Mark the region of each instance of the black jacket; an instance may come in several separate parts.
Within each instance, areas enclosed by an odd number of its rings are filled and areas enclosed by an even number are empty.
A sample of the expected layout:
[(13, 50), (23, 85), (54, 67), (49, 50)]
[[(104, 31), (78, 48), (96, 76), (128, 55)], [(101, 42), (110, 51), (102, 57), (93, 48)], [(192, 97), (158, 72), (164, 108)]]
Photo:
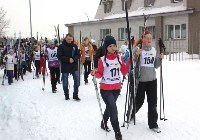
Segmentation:
[[(80, 57), (80, 53), (79, 53), (77, 45), (73, 44), (74, 43), (68, 44), (64, 39), (62, 43), (62, 44), (58, 46), (57, 54), (57, 58), (60, 60), (61, 64), (61, 73), (71, 73), (78, 70), (78, 60)], [(71, 57), (74, 61), (74, 63), (70, 63), (70, 59)]]
[(98, 68), (98, 61), (101, 57), (105, 55), (105, 51), (104, 47), (100, 46), (102, 47), (99, 47), (94, 58), (94, 67), (97, 68)]

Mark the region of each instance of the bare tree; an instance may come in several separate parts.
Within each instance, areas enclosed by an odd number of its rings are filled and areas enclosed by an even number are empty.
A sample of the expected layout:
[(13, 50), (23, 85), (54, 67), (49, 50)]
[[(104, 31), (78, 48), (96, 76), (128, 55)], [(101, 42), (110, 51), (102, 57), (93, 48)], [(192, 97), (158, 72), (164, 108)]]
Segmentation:
[(6, 19), (6, 12), (1, 6), (0, 9), (0, 37), (2, 37), (5, 33), (5, 29), (9, 27), (9, 25), (10, 21)]

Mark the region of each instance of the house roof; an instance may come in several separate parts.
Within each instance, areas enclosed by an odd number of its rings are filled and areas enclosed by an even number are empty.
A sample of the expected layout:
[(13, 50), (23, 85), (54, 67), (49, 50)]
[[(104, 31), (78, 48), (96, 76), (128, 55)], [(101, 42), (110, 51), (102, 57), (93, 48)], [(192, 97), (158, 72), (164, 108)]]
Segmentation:
[[(194, 12), (194, 8), (187, 8), (187, 7), (183, 5), (178, 5), (180, 6), (167, 6), (158, 8), (148, 7), (141, 7), (136, 10), (132, 11), (129, 11), (129, 17), (141, 17), (145, 14), (146, 15), (151, 15), (151, 17), (154, 16), (161, 16), (174, 15), (186, 13), (192, 13)], [(104, 22), (108, 21), (124, 19), (126, 17), (125, 12), (121, 14), (113, 14), (109, 16), (105, 17), (103, 18), (105, 19), (94, 19), (89, 21), (74, 23), (69, 24), (65, 24), (66, 27), (77, 25), (81, 25), (95, 23)]]

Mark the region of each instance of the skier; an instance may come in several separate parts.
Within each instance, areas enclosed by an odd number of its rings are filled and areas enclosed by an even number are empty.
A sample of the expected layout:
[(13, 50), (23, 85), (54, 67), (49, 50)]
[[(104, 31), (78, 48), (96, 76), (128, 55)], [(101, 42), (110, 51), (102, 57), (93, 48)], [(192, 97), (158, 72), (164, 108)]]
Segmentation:
[[(163, 54), (157, 55), (157, 51), (156, 50), (152, 45), (152, 36), (151, 32), (147, 31), (146, 31), (144, 35), (144, 37), (142, 41), (142, 49), (137, 48), (139, 47), (134, 48), (133, 53), (133, 54), (135, 61), (140, 61), (139, 62), (140, 69), (139, 74), (139, 82), (137, 90), (136, 98), (136, 111), (137, 113), (142, 106), (144, 102), (145, 96), (145, 92), (146, 92), (148, 104), (148, 122), (149, 128), (158, 133), (162, 132), (161, 131), (157, 123), (158, 118), (157, 107), (157, 81), (155, 68), (158, 68), (161, 64), (161, 59), (163, 59)], [(140, 59), (138, 60), (137, 59), (140, 54)]]
[(88, 77), (90, 73), (91, 69), (91, 63), (93, 60), (92, 61), (93, 57), (93, 48), (91, 44), (89, 42), (89, 38), (86, 37), (82, 43), (80, 47), (81, 55), (81, 59), (82, 63), (84, 66), (84, 80), (86, 85), (88, 82)]
[[(130, 55), (130, 50), (129, 52), (128, 43), (129, 45), (127, 38), (124, 43), (121, 47), (119, 52), (123, 53), (122, 54), (123, 59), (124, 57), (124, 63), (126, 63)], [(124, 75), (123, 78), (122, 82), (124, 82), (124, 81), (126, 78)]]
[(56, 93), (57, 89), (57, 87), (56, 86), (58, 81), (60, 77), (60, 64), (57, 57), (57, 48), (54, 43), (54, 41), (50, 41), (52, 42), (49, 42), (49, 46), (51, 47), (46, 49), (46, 53), (48, 60), (48, 65), (50, 72), (51, 77), (52, 93)]
[[(93, 60), (94, 62), (94, 58), (96, 57), (97, 48), (98, 50), (96, 43), (94, 39), (91, 39), (91, 43), (93, 48)], [(92, 69), (94, 68), (94, 64), (93, 62)]]
[(35, 62), (36, 72), (36, 77), (39, 78), (40, 62), (40, 54), (39, 47), (40, 46), (36, 45), (35, 44), (34, 49), (32, 53), (33, 58), (32, 56), (33, 60), (34, 64)]
[(18, 80), (18, 70), (17, 69), (18, 61), (17, 48), (15, 46), (15, 52), (13, 56), (15, 57), (16, 61), (14, 63), (14, 74), (15, 80)]
[(24, 50), (20, 51), (23, 53), (21, 53), (21, 57), (20, 60), (21, 58), (20, 63), (21, 61), (20, 68), (21, 68), (20, 75), (23, 75), (21, 74), (25, 75), (26, 73), (27, 66), (26, 65), (26, 59), (27, 55), (26, 55)]
[(8, 76), (8, 83), (10, 86), (12, 82), (13, 84), (13, 78), (14, 64), (16, 60), (14, 56), (13, 57), (14, 52), (11, 48), (8, 52), (10, 53), (7, 55), (6, 54), (3, 61), (6, 63), (6, 72)]
[(69, 100), (70, 99), (69, 96), (68, 82), (68, 78), (69, 74), (72, 74), (74, 81), (74, 88), (73, 99), (79, 101), (80, 99), (78, 96), (79, 81), (78, 68), (78, 60), (80, 57), (80, 53), (79, 53), (77, 45), (73, 44), (73, 37), (70, 33), (68, 34), (67, 34), (61, 45), (59, 45), (57, 52), (57, 56), (59, 60), (61, 63), (61, 68), (63, 83), (63, 88), (65, 96), (65, 100)]
[(118, 113), (116, 103), (118, 97), (120, 93), (121, 85), (120, 71), (124, 76), (128, 73), (129, 65), (130, 61), (129, 61), (125, 64), (122, 57), (116, 52), (117, 47), (116, 44), (116, 40), (111, 36), (107, 36), (105, 39), (104, 44), (104, 48), (106, 51), (105, 55), (99, 59), (98, 65), (98, 69), (91, 72), (91, 74), (96, 76), (96, 78), (101, 78), (102, 76), (102, 79), (100, 83), (100, 92), (104, 102), (105, 102), (106, 106), (106, 107), (101, 124), (101, 128), (107, 131), (109, 131), (107, 124), (109, 117), (113, 128), (115, 132), (115, 136), (116, 140), (122, 140), (122, 136), (120, 130), (118, 119)]

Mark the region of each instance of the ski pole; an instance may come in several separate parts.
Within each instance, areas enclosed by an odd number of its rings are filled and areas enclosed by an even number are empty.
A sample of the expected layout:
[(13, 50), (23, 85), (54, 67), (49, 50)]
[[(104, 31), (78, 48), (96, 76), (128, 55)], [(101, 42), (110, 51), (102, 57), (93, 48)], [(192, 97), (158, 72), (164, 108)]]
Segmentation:
[[(101, 103), (99, 94), (97, 84), (96, 78), (97, 77), (93, 76), (93, 81), (96, 93), (96, 95), (98, 102), (100, 111), (102, 118), (103, 123), (105, 128), (106, 128), (105, 125), (103, 114)], [(106, 134), (107, 136), (107, 132), (106, 130)]]
[[(165, 117), (165, 105), (164, 98), (163, 85), (163, 81), (162, 66), (162, 61), (161, 59), (160, 74), (160, 120), (162, 120), (166, 121), (167, 119)], [(160, 54), (163, 53), (165, 53), (166, 48), (161, 38), (159, 38), (159, 44), (160, 50)], [(162, 112), (163, 110), (163, 115), (164, 115), (162, 118)]]

